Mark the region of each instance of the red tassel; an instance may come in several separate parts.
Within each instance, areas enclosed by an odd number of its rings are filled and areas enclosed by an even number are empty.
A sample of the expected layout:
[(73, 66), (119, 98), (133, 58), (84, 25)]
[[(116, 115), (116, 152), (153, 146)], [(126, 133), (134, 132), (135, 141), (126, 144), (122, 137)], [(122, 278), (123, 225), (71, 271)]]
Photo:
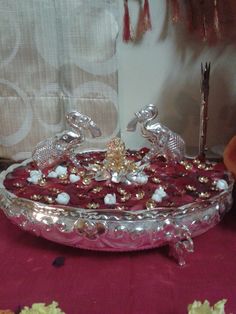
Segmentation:
[(180, 17), (180, 8), (178, 0), (171, 0), (172, 14), (172, 20), (175, 24), (176, 23), (179, 21)]
[(187, 14), (185, 15), (187, 15), (186, 20), (187, 18), (187, 24), (188, 30), (190, 33), (193, 32), (194, 27), (193, 23), (194, 19), (194, 16), (192, 0), (189, 0), (186, 5)]
[(130, 41), (131, 40), (130, 23), (130, 18), (128, 4), (128, 0), (124, 0), (124, 11), (123, 28), (123, 41), (126, 42)]
[(149, 2), (148, 0), (144, 0), (143, 14), (144, 16), (145, 22), (145, 26), (146, 30), (148, 30), (152, 28), (151, 19), (149, 6)]
[(217, 36), (218, 39), (222, 38), (221, 37), (220, 25), (219, 20), (219, 15), (218, 0), (214, 0), (214, 26), (215, 32)]
[(148, 0), (145, 0), (144, 3), (143, 8), (140, 1), (139, 3), (140, 7), (139, 8), (139, 14), (138, 21), (136, 29), (135, 40), (138, 41), (143, 38), (144, 33), (152, 27), (151, 22)]
[(144, 15), (144, 11), (142, 7), (141, 1), (139, 1), (139, 13), (137, 25), (136, 30), (135, 37), (135, 41), (137, 41), (141, 40), (143, 36), (146, 31), (145, 26)]

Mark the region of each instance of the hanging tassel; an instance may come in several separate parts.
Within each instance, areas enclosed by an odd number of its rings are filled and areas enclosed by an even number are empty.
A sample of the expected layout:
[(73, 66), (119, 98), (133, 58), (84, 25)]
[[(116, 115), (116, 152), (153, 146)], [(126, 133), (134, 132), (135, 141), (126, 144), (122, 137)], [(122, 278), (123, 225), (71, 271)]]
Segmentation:
[(139, 15), (136, 29), (135, 40), (137, 41), (141, 40), (146, 31), (151, 29), (152, 25), (151, 24), (150, 12), (149, 8), (149, 4), (148, 0), (144, 0), (144, 4), (142, 8), (142, 2), (143, 1), (139, 0)]
[(191, 33), (193, 31), (194, 27), (194, 12), (193, 7), (192, 0), (190, 0), (186, 2), (186, 19), (188, 31)]
[(123, 27), (123, 41), (125, 42), (129, 42), (131, 39), (130, 22), (130, 18), (128, 4), (128, 0), (124, 0), (124, 10)]
[(218, 0), (214, 0), (214, 29), (218, 40), (219, 38), (220, 40), (221, 36), (220, 28), (219, 17), (218, 1)]
[(176, 23), (179, 21), (180, 17), (180, 8), (178, 0), (170, 0), (171, 4), (172, 12), (172, 20), (175, 24)]
[(138, 1), (139, 5), (139, 12), (137, 25), (135, 35), (135, 41), (137, 41), (141, 40), (143, 36), (146, 31), (145, 26), (144, 15), (144, 11), (142, 5), (142, 1), (140, 0)]
[(204, 42), (206, 42), (208, 38), (207, 26), (206, 19), (205, 2), (206, 1), (202, 0), (200, 2), (201, 19), (201, 28), (202, 38)]
[(150, 13), (149, 2), (148, 0), (144, 0), (143, 13), (144, 17), (145, 25), (146, 30), (150, 30), (152, 28), (151, 19)]

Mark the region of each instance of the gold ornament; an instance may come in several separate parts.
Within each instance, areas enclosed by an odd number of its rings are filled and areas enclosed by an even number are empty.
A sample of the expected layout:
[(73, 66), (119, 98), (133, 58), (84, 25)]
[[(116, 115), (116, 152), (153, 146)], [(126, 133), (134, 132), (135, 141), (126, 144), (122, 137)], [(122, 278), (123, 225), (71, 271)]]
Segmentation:
[(206, 164), (202, 163), (201, 162), (198, 166), (198, 169), (205, 169), (206, 168)]
[(191, 163), (186, 163), (185, 168), (187, 170), (192, 170), (193, 166)]
[(14, 188), (15, 187), (22, 188), (24, 186), (23, 183), (17, 182), (15, 183), (13, 183)]
[(99, 204), (97, 203), (91, 202), (93, 203), (88, 203), (87, 206), (88, 209), (95, 209), (99, 208)]
[(199, 182), (202, 183), (208, 183), (209, 182), (209, 178), (204, 176), (200, 176), (198, 179)]
[(50, 196), (44, 196), (45, 203), (46, 201), (49, 205), (50, 204), (54, 203), (54, 199)]
[(161, 182), (159, 178), (155, 177), (154, 177), (150, 180), (154, 183), (159, 184)]
[(125, 189), (121, 188), (118, 188), (117, 190), (119, 194), (124, 195), (126, 195), (128, 193)]
[(37, 201), (41, 199), (43, 197), (41, 195), (33, 194), (35, 195), (31, 195), (30, 198), (32, 200)]
[(145, 195), (145, 192), (143, 191), (138, 191), (135, 195), (136, 199), (139, 200), (143, 199)]
[(87, 177), (85, 177), (82, 181), (83, 184), (86, 185), (92, 184), (91, 183), (91, 178)]
[(46, 181), (43, 177), (43, 179), (40, 179), (38, 182), (39, 185), (41, 186), (45, 186), (46, 185)]
[(104, 167), (107, 171), (115, 173), (119, 173), (122, 172), (126, 173), (133, 172), (137, 170), (137, 166), (134, 162), (127, 159), (126, 154), (126, 150), (124, 142), (119, 138), (115, 137), (117, 138), (113, 138), (108, 144), (107, 147), (107, 151), (105, 157), (104, 163)]
[(146, 208), (148, 209), (152, 209), (156, 208), (156, 204), (154, 200), (151, 199), (147, 201), (146, 204)]
[(125, 202), (131, 198), (131, 194), (129, 193), (126, 194), (121, 197), (121, 202)]
[(102, 191), (103, 187), (99, 186), (96, 186), (96, 187), (92, 189), (93, 194), (94, 193), (97, 193), (101, 191)]
[(208, 198), (210, 197), (210, 193), (208, 192), (200, 192), (199, 195), (200, 198), (205, 198), (203, 199)]
[(186, 190), (191, 191), (196, 191), (196, 187), (195, 187), (191, 185), (187, 185), (185, 186)]

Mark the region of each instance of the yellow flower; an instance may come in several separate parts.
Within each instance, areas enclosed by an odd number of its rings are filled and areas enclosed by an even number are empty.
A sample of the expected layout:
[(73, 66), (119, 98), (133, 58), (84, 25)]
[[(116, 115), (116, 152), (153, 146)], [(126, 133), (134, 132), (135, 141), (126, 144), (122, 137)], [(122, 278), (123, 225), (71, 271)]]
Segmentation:
[(46, 303), (34, 303), (31, 308), (30, 308), (26, 306), (21, 310), (20, 314), (65, 314), (65, 313), (61, 311), (61, 309), (57, 307), (58, 305), (58, 303), (54, 301), (51, 304), (47, 305), (44, 304)]
[(194, 301), (192, 305), (191, 303), (188, 307), (188, 314), (225, 314), (225, 311), (224, 306), (227, 300), (223, 299), (224, 300), (219, 301), (212, 307), (208, 301), (206, 300), (202, 303), (199, 301)]

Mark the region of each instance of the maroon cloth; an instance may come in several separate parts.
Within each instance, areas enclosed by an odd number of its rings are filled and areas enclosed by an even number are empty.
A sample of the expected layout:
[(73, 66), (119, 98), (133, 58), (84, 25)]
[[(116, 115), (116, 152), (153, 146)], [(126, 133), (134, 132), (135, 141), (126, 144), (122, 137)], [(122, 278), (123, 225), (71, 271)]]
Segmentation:
[[(19, 306), (28, 305), (37, 302), (51, 303), (54, 299), (58, 301), (61, 308), (68, 314), (182, 314), (187, 312), (187, 305), (195, 300), (203, 300), (208, 299), (212, 304), (223, 298), (229, 299), (226, 305), (227, 313), (236, 313), (236, 207), (228, 213), (220, 224), (203, 235), (194, 239), (195, 250), (193, 254), (188, 255), (186, 267), (181, 267), (173, 260), (168, 257), (166, 248), (160, 248), (141, 252), (123, 253), (113, 253), (93, 252), (62, 246), (34, 236), (21, 230), (0, 213), (0, 263), (1, 267), (0, 280), (0, 309), (9, 308), (16, 311)], [(60, 267), (52, 266), (53, 261), (59, 256), (65, 257), (64, 265)]]

